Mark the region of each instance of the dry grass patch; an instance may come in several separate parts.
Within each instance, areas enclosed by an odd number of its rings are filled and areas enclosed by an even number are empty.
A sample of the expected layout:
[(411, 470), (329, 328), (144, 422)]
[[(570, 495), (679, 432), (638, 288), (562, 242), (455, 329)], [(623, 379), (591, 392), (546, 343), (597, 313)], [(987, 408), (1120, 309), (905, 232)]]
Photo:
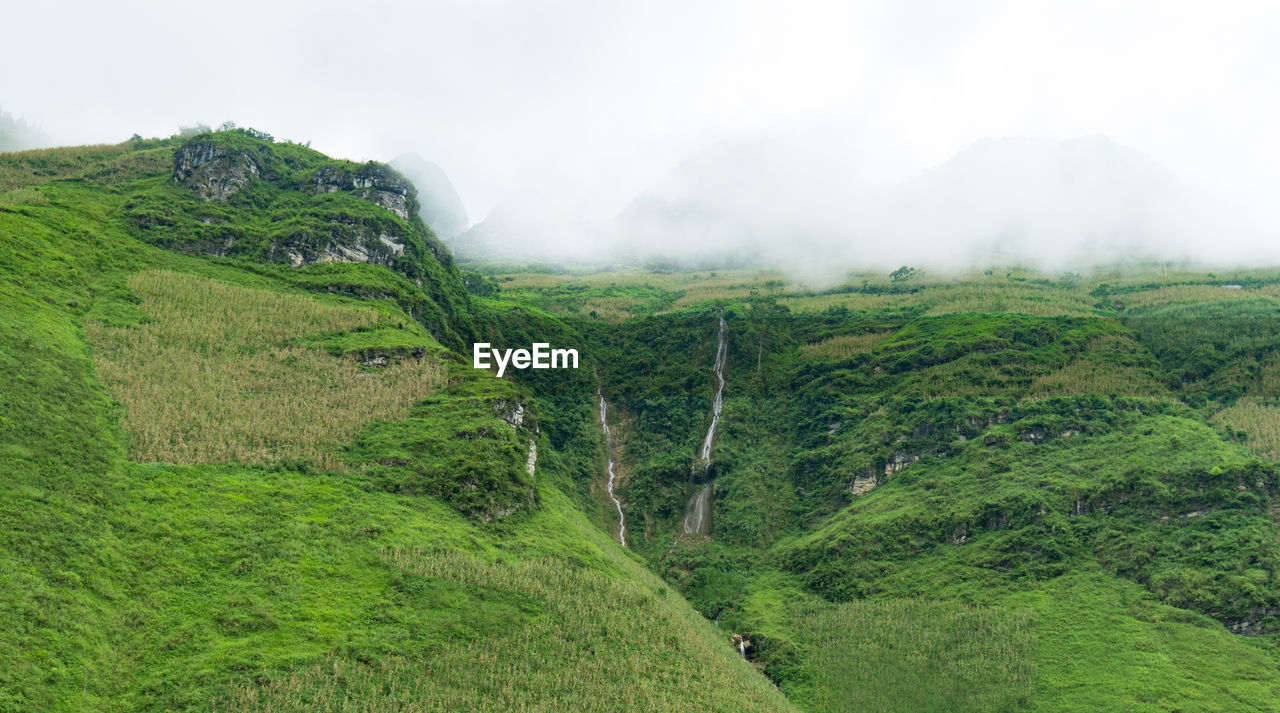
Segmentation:
[(1064, 395), (1070, 396), (1096, 394), (1119, 396), (1153, 396), (1166, 395), (1168, 391), (1151, 370), (1134, 364), (1138, 348), (1130, 339), (1110, 335), (1095, 338), (1088, 346), (1084, 355), (1061, 368), (1037, 377), (1031, 386), (1030, 395), (1038, 397)]
[(173, 154), (169, 149), (136, 151), (128, 142), (115, 145), (98, 145), (36, 149), (4, 154), (4, 161), (0, 161), (0, 190), (43, 184), (54, 180), (79, 177), (94, 180), (109, 178), (128, 178), (168, 171), (172, 168)]
[(1272, 358), (1261, 364), (1259, 369), (1256, 383), (1250, 392), (1251, 396), (1267, 399), (1280, 399), (1280, 359)]
[(853, 292), (825, 295), (799, 296), (781, 297), (778, 302), (796, 313), (813, 313), (822, 312), (835, 307), (842, 307), (852, 310), (881, 310), (919, 304), (921, 303), (920, 293), (885, 294), (877, 293), (861, 293)]
[(997, 284), (957, 285), (944, 287), (931, 291), (931, 296), (937, 301), (927, 314), (938, 315), (975, 312), (980, 313), (1009, 313), (1049, 317), (1056, 316), (1095, 316), (1096, 312), (1087, 293), (1074, 289), (1017, 283), (1009, 284)]
[(754, 290), (765, 295), (782, 293), (785, 282), (775, 277), (772, 281), (762, 279), (770, 276), (746, 277), (737, 273), (727, 273), (722, 275), (710, 276), (686, 283), (683, 287), (683, 295), (673, 303), (672, 309), (678, 309), (703, 303), (719, 300), (743, 299), (749, 297)]
[[(1255, 299), (1259, 297), (1259, 290), (1231, 289), (1217, 285), (1179, 285), (1130, 293), (1118, 294), (1108, 298), (1123, 303), (1127, 309), (1172, 303), (1226, 301), (1244, 299)], [(1265, 287), (1261, 292), (1268, 292)]]
[(1079, 359), (1052, 373), (1037, 377), (1030, 388), (1030, 395), (1039, 397), (1054, 396), (1072, 396), (1097, 394), (1131, 396), (1153, 396), (1165, 394), (1167, 390), (1152, 378), (1149, 372), (1130, 366), (1117, 367), (1084, 359)]
[(869, 353), (873, 348), (893, 332), (880, 332), (856, 335), (842, 335), (829, 338), (821, 341), (801, 346), (801, 356), (807, 359), (828, 359), (833, 360), (846, 359), (861, 354)]
[(1250, 449), (1262, 456), (1273, 459), (1280, 459), (1280, 404), (1266, 403), (1247, 397), (1239, 400), (1233, 405), (1215, 414), (1212, 420), (1215, 425), (1228, 428), (1234, 431), (1245, 431), (1247, 435), (1246, 443)]
[(934, 316), (961, 313), (1008, 313), (1038, 316), (1097, 316), (1088, 294), (1077, 288), (1070, 289), (1056, 286), (1001, 282), (985, 282), (973, 284), (947, 284), (924, 286), (912, 292), (888, 293), (871, 293), (855, 292), (821, 295), (784, 297), (778, 301), (795, 312), (804, 313), (821, 312), (834, 307), (869, 311), (915, 306), (927, 307), (927, 315)]
[(357, 362), (327, 355), (319, 349), (294, 343), (305, 336), (376, 326), (381, 316), (369, 309), (325, 304), (306, 297), (235, 286), (209, 279), (165, 271), (147, 271), (134, 276), (128, 284), (141, 298), (141, 309), (149, 319), (139, 324), (115, 327), (94, 321), (86, 323), (86, 335), (94, 346), (97, 372), (125, 409), (122, 425), (132, 437), (131, 456), (137, 460), (187, 464), (230, 463), (266, 465), (284, 461), (303, 461), (325, 469), (339, 468), (334, 446), (351, 439), (369, 420), (404, 418), (411, 404), (441, 388), (447, 376), (444, 367), (433, 358), (401, 361), (376, 373), (363, 370)]

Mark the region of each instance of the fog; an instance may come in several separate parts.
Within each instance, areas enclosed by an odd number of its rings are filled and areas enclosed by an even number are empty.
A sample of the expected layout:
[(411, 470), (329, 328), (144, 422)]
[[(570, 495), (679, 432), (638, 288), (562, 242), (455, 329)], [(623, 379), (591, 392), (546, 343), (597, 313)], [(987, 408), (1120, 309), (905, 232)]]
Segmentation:
[(516, 2), (462, 0), (424, 3), (224, 2), (213, 6), (69, 2), (24, 3), (5, 10), (10, 32), (0, 49), (0, 108), (29, 122), (59, 144), (117, 142), (133, 134), (165, 137), (182, 125), (236, 121), (344, 158), (390, 160), (410, 153), (439, 168), (462, 202), (450, 212), (479, 223), (451, 240), (461, 252), (569, 261), (666, 258), (694, 262), (765, 261), (823, 280), (851, 268), (919, 264), (942, 269), (992, 262), (1022, 262), (1057, 270), (1117, 258), (1189, 259), (1215, 264), (1280, 262), (1276, 190), (1280, 185), (1280, 96), (1273, 91), (1280, 50), (1271, 36), (1280, 12), (1273, 3), (1074, 2)]

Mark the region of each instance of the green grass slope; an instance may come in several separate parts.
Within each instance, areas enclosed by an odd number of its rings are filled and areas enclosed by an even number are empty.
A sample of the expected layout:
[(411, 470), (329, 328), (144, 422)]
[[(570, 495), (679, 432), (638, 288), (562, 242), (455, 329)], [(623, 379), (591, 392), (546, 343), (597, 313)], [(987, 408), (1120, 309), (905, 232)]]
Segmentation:
[[(734, 284), (690, 274), (686, 292), (712, 301), (645, 310), (611, 283), (636, 288), (679, 283), (676, 275), (493, 273), (502, 292), (546, 307), (599, 338), (601, 387), (621, 423), (623, 489), (631, 545), (709, 619), (751, 641), (747, 656), (805, 710), (1277, 710), (1279, 678), (1280, 479), (1266, 453), (1275, 447), (1279, 323), (1273, 320), (1275, 273), (1264, 271), (1222, 278), (1180, 271), (1168, 277), (1137, 269), (1094, 277), (1049, 279), (1021, 272), (850, 285), (818, 294), (739, 274)], [(710, 418), (716, 321), (722, 310), (729, 322), (726, 401), (709, 476), (714, 482), (711, 537), (681, 534), (690, 468)]]
[[(167, 250), (138, 239), (130, 201), (183, 188), (168, 184), (174, 144), (0, 158), (13, 174), (51, 173), (0, 192), (0, 400), (0, 711), (333, 710), (619, 710), (792, 710), (781, 694), (733, 651), (728, 638), (579, 514), (573, 468), (587, 456), (561, 451), (538, 427), (538, 405), (524, 388), (473, 370), (435, 344), (434, 335), (462, 334), (471, 316), (460, 299), (449, 308), (434, 295), (458, 289), (448, 266), (413, 277), (388, 266), (330, 264), (296, 268), (239, 257), (211, 258)], [(407, 411), (334, 411), (373, 402), (377, 389), (351, 389), (348, 405), (330, 394), (298, 409), (287, 397), (319, 374), (351, 374), (356, 381), (377, 381), (415, 360), (435, 360), (448, 378), (428, 379)], [(267, 416), (335, 424), (292, 451), (249, 422)], [(166, 432), (171, 439), (260, 438), (254, 449), (189, 448), (183, 464), (152, 462)], [(148, 400), (165, 402), (174, 423), (145, 442), (126, 418)], [(237, 310), (196, 309), (196, 293), (287, 312), (296, 320), (242, 319)], [(192, 373), (236, 394), (201, 400), (179, 388)], [(529, 441), (539, 445), (536, 476), (524, 471)], [(526, 402), (526, 420), (512, 427), (505, 408)], [(132, 152), (168, 152), (169, 160), (124, 160)], [(237, 339), (216, 340), (182, 315)], [(387, 368), (364, 362), (380, 355), (392, 361)], [(197, 205), (175, 199), (175, 215)], [(120, 168), (104, 180), (103, 163)]]

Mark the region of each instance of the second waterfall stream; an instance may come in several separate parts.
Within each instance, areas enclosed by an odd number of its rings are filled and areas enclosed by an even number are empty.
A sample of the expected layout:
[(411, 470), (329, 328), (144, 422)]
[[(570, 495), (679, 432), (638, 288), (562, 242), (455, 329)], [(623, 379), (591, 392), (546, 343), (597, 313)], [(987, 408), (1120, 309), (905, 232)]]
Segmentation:
[[(716, 388), (712, 404), (712, 419), (699, 451), (697, 459), (691, 467), (690, 481), (695, 483), (699, 474), (705, 474), (711, 463), (712, 449), (723, 405), (723, 394), (726, 383), (724, 371), (727, 356), (726, 321), (722, 313), (719, 322), (715, 356), (713, 370), (716, 382)], [(686, 505), (682, 531), (686, 534), (707, 534), (710, 527), (710, 514), (712, 485), (709, 481), (691, 495)]]
[(608, 424), (608, 407), (599, 385), (597, 392), (599, 403), (599, 417), (605, 437), (608, 456), (607, 475), (607, 481), (606, 486), (608, 495), (618, 512), (619, 524), (618, 538), (621, 545), (626, 548), (626, 532), (625, 517), (620, 500), (615, 493), (615, 485), (617, 474), (617, 466), (614, 454), (614, 442), (611, 430)]

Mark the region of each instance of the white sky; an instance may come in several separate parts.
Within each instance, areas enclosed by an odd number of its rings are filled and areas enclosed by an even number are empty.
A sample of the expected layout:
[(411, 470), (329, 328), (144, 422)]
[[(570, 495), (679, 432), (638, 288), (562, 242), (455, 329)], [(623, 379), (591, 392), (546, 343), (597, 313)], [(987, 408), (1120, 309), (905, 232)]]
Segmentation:
[(1071, 137), (1098, 132), (1144, 151), (1184, 178), (1213, 192), (1259, 207), (1271, 204), (1280, 185), (1280, 76), (1280, 2), (979, 1), (963, 2), (503, 2), (495, 0), (414, 3), (323, 1), (181, 3), (136, 1), (8, 3), (0, 52), (0, 108), (29, 119), (60, 143), (116, 142), (132, 134), (169, 135), (181, 124), (232, 120), (348, 158), (388, 160), (410, 149), (443, 166), (475, 220), (506, 198), (535, 186), (603, 215), (612, 212), (691, 153), (718, 140), (771, 132), (822, 138), (870, 184), (904, 179), (941, 162), (983, 136)]

